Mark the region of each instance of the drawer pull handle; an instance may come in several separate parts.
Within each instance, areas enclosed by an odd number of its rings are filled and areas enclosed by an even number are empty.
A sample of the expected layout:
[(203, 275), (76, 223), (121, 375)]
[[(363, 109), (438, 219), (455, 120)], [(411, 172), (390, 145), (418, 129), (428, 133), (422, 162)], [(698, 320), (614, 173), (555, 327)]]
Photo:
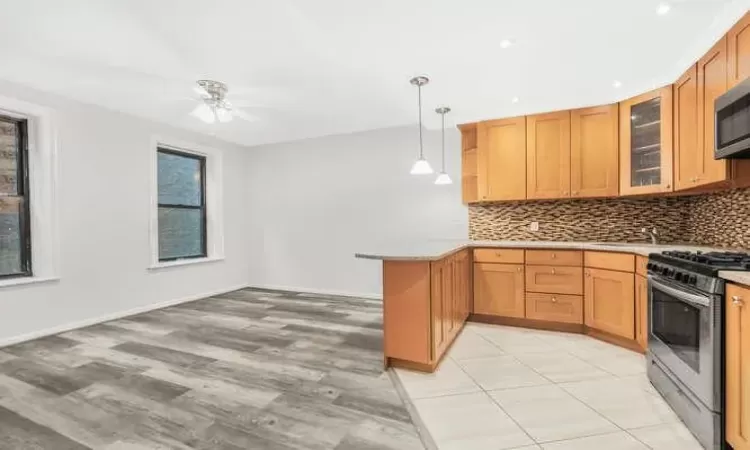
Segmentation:
[(732, 301), (734, 305), (740, 307), (744, 306), (744, 302), (742, 297), (738, 296), (732, 296)]

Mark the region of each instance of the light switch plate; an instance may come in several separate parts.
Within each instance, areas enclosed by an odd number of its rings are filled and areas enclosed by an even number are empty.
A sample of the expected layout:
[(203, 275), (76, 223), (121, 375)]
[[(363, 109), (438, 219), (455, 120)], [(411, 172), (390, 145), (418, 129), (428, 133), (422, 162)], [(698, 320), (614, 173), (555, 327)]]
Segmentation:
[(530, 231), (538, 231), (539, 229), (539, 222), (533, 221), (535, 222), (531, 222), (529, 227)]

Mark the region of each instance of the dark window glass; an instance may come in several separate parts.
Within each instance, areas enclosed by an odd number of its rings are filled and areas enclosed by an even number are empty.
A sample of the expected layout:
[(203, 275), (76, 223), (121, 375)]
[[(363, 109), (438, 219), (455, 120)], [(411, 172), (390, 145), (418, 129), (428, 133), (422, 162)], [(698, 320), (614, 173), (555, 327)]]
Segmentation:
[(206, 228), (205, 181), (205, 157), (161, 148), (158, 151), (158, 219), (159, 261), (166, 261), (207, 256)]
[(23, 276), (31, 276), (31, 266), (29, 212), (27, 161), (27, 128), (26, 121), (3, 116), (0, 116), (0, 278)]

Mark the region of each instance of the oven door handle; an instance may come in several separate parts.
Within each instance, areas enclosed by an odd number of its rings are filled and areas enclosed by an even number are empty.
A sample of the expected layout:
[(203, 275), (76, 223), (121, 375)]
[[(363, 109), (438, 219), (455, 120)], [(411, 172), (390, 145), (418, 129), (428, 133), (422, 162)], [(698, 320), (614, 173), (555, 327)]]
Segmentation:
[(662, 282), (657, 280), (655, 277), (651, 276), (649, 279), (653, 286), (662, 291), (679, 299), (695, 305), (706, 307), (710, 307), (710, 301), (708, 297), (706, 297), (677, 289)]

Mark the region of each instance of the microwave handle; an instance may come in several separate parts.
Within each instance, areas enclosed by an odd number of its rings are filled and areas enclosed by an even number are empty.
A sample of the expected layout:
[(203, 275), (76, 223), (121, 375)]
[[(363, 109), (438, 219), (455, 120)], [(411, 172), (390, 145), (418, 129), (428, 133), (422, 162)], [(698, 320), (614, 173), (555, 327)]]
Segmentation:
[(680, 290), (663, 283), (659, 281), (652, 276), (649, 280), (652, 286), (683, 301), (699, 306), (708, 307), (710, 306), (710, 301), (707, 297)]

